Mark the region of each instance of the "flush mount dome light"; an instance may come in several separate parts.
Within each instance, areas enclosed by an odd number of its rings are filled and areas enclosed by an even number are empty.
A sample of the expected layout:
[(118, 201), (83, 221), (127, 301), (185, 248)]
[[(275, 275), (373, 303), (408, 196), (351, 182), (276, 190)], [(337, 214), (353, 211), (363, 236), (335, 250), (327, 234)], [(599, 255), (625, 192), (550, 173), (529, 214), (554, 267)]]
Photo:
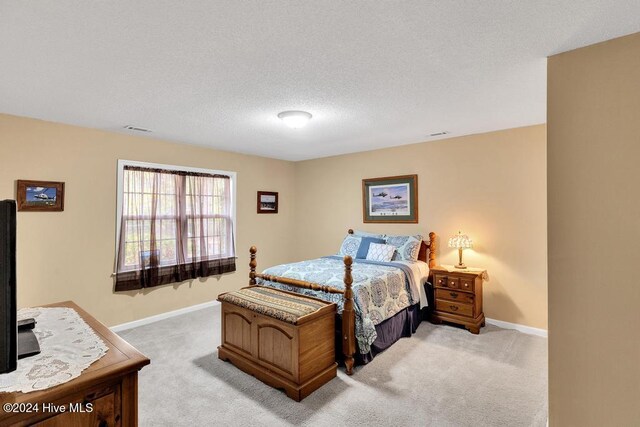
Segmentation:
[(296, 129), (306, 126), (309, 121), (312, 117), (310, 113), (303, 111), (285, 111), (278, 114), (278, 118), (280, 118), (285, 124), (291, 128)]

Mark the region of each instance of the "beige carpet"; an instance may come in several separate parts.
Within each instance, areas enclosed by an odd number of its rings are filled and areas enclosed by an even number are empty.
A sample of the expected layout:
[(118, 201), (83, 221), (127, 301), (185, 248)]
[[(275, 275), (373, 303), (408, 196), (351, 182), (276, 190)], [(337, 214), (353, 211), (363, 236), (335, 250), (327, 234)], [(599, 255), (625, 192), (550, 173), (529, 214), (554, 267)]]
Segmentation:
[(273, 389), (218, 358), (216, 349), (220, 341), (220, 310), (217, 306), (122, 332), (123, 337), (151, 359), (152, 363), (141, 371), (139, 379), (139, 418), (141, 426), (188, 426), (211, 425), (273, 426), (277, 425), (346, 426), (368, 425), (375, 426), (545, 426), (547, 416), (547, 339), (486, 325), (477, 336), (455, 327), (422, 323), (413, 337), (402, 339), (368, 365), (358, 368), (352, 377), (346, 376), (340, 367), (336, 378), (299, 403), (290, 400), (283, 392)]

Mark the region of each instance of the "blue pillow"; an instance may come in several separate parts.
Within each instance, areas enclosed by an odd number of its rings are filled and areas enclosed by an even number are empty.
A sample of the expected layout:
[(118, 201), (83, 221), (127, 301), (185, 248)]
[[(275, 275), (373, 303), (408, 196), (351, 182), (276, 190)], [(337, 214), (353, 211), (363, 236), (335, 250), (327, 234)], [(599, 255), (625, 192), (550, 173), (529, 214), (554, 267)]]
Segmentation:
[(355, 230), (353, 234), (354, 236), (361, 237), (367, 237), (382, 238), (382, 239), (386, 238), (386, 235), (384, 234), (372, 233), (363, 231)]
[(366, 259), (369, 248), (371, 243), (379, 243), (384, 244), (385, 240), (380, 238), (370, 237), (362, 237), (361, 242), (356, 255), (356, 259)]

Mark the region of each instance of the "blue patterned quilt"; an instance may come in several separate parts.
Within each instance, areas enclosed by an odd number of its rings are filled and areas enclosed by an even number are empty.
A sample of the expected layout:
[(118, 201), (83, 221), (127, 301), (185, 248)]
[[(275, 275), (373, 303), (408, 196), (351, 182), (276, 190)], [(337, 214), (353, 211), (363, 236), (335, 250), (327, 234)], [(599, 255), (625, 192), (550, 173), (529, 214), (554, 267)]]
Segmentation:
[[(394, 263), (383, 263), (358, 259), (353, 262), (352, 271), (356, 318), (356, 338), (361, 353), (368, 353), (371, 345), (377, 337), (375, 326), (409, 306), (419, 302), (419, 297), (411, 270), (402, 264)], [(265, 274), (307, 281), (337, 288), (344, 289), (344, 262), (338, 255), (276, 266), (264, 270)], [(259, 280), (259, 284), (299, 293), (337, 303), (339, 314), (343, 309), (343, 296), (339, 294), (332, 294)]]

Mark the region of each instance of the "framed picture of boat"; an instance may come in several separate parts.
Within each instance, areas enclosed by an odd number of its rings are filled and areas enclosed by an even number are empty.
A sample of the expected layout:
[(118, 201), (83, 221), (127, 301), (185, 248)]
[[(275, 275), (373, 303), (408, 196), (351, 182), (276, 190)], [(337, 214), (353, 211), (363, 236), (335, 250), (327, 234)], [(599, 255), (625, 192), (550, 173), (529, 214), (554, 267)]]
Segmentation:
[(17, 180), (17, 203), (18, 211), (41, 211), (58, 212), (64, 210), (64, 182), (39, 181), (27, 180)]
[(400, 176), (365, 179), (362, 180), (363, 204), (363, 223), (418, 223), (418, 198), (417, 175), (404, 175)]

